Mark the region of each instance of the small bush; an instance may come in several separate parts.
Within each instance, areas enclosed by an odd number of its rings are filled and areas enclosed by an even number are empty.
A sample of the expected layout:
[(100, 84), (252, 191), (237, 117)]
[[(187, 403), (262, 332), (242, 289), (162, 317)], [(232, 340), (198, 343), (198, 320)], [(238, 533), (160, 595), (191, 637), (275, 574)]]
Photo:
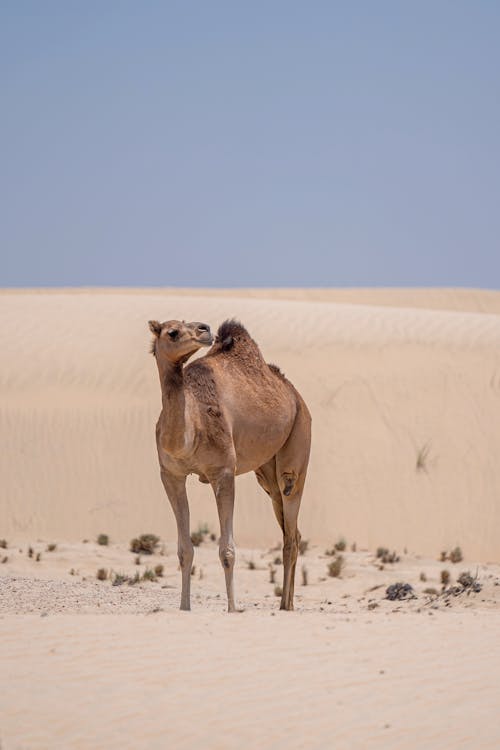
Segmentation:
[(55, 543), (49, 543), (47, 546), (46, 551), (51, 552), (56, 550), (57, 548), (57, 544)]
[(340, 537), (338, 541), (335, 543), (334, 548), (338, 551), (340, 552), (345, 551), (346, 547), (346, 541), (344, 537)]
[(303, 586), (307, 586), (308, 584), (308, 571), (306, 567), (307, 566), (302, 566), (301, 573), (302, 571), (302, 584)]
[(249, 560), (248, 562), (247, 560), (247, 568), (250, 570), (254, 570), (256, 569), (256, 565), (254, 561), (253, 560)]
[(103, 546), (108, 546), (109, 544), (109, 535), (105, 534), (102, 533), (98, 535), (97, 540), (97, 544)]
[(28, 551), (27, 553), (29, 558), (33, 558), (34, 554), (34, 549), (30, 546), (28, 547)]
[(391, 553), (387, 552), (380, 558), (382, 563), (385, 564), (389, 563), (390, 564), (396, 563), (400, 561), (400, 559), (397, 555), (395, 551)]
[(417, 452), (416, 463), (416, 472), (422, 471), (427, 472), (427, 466), (430, 449), (430, 445), (427, 443), (420, 448)]
[(200, 531), (196, 531), (191, 534), (191, 540), (194, 546), (197, 547), (204, 541), (204, 535)]
[(282, 587), (278, 585), (275, 585), (274, 590), (274, 595), (277, 597), (281, 597), (283, 593)]
[(115, 586), (119, 586), (124, 584), (129, 580), (129, 576), (123, 573), (115, 573), (112, 580), (112, 585)]
[(7, 540), (5, 539), (0, 539), (0, 548), (5, 549), (7, 549)]
[(419, 577), (420, 579), (420, 581), (425, 582), (427, 581), (427, 576), (425, 572), (421, 572)]
[(275, 557), (273, 562), (274, 562), (275, 565), (281, 565), (282, 563), (282, 558), (280, 556), (276, 556), (278, 557)]
[(154, 581), (156, 580), (156, 576), (154, 570), (147, 568), (146, 569), (143, 574), (142, 579), (145, 581)]
[(150, 555), (154, 553), (156, 548), (158, 545), (160, 540), (158, 536), (148, 533), (150, 534), (144, 534), (131, 540), (130, 545), (130, 551), (136, 554), (141, 553)]
[(446, 561), (448, 556), (446, 551), (442, 551), (440, 554), (440, 562), (444, 562)]
[(340, 577), (343, 568), (345, 563), (344, 559), (342, 555), (338, 555), (327, 567), (329, 577)]
[(447, 586), (449, 584), (451, 576), (448, 570), (441, 570), (440, 577), (441, 582), (443, 586)]
[(4, 564), (8, 562), (8, 556), (4, 556), (1, 560), (1, 563)]
[(416, 598), (414, 593), (413, 588), (409, 583), (402, 583), (398, 582), (390, 585), (386, 590), (386, 599), (392, 600), (400, 600), (411, 599)]
[(205, 536), (210, 534), (210, 530), (208, 525), (205, 521), (204, 523), (200, 523), (198, 527), (198, 532)]
[(298, 549), (299, 555), (304, 555), (308, 549), (309, 541), (307, 540), (301, 539), (299, 543), (299, 547)]
[(158, 577), (163, 577), (164, 572), (164, 568), (163, 564), (159, 564), (155, 566), (154, 571), (155, 575)]
[(141, 559), (139, 555), (137, 555), (134, 560), (135, 565), (140, 565), (141, 563)]
[(38, 552), (35, 557), (35, 561), (38, 562), (41, 560), (41, 554), (42, 553)]
[(460, 547), (458, 546), (457, 546), (450, 552), (449, 556), (449, 560), (453, 563), (458, 563), (462, 561), (463, 559), (463, 555)]
[(423, 593), (434, 596), (440, 595), (437, 589), (433, 587), (428, 587), (424, 589)]
[(389, 552), (388, 548), (382, 547), (378, 547), (376, 551), (376, 556), (377, 558), (381, 558), (389, 554)]
[(210, 539), (213, 543), (214, 542), (217, 540), (216, 534), (214, 533), (210, 533)]
[(328, 556), (332, 556), (332, 557), (336, 555), (336, 550), (334, 546), (333, 547), (325, 550), (325, 555)]
[(269, 581), (271, 584), (275, 584), (276, 568), (274, 568), (273, 564), (269, 564), (269, 574), (270, 576)]
[(99, 580), (106, 580), (108, 577), (108, 572), (105, 568), (101, 568), (97, 570), (96, 577)]
[(128, 580), (128, 585), (132, 586), (137, 584), (141, 582), (141, 576), (139, 572), (140, 571), (136, 571), (133, 577)]

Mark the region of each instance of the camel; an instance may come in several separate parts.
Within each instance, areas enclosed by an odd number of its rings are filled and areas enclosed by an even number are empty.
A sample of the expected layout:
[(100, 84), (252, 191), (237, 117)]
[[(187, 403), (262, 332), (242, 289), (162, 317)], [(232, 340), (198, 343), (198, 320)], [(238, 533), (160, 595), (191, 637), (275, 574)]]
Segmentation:
[[(225, 575), (228, 611), (236, 612), (233, 585), (235, 550), (233, 535), (233, 516), (236, 475), (254, 471), (260, 485), (271, 498), (275, 514), (283, 534), (283, 554), (284, 574), (280, 609), (293, 610), (295, 570), (300, 538), (297, 521), (310, 454), (311, 418), (303, 398), (276, 366), (267, 364), (255, 342), (241, 323), (231, 319), (222, 323), (214, 340), (208, 324), (170, 320), (166, 322), (148, 321), (153, 337), (152, 348), (158, 368), (162, 397), (162, 410), (156, 426), (156, 436), (161, 478), (176, 519), (178, 534), (178, 556), (182, 575), (181, 610), (190, 610), (190, 583), (194, 550), (190, 534), (190, 519), (185, 480), (189, 474), (196, 474), (201, 482), (210, 484), (215, 495), (220, 523), (219, 555)], [(186, 364), (189, 359), (199, 348), (212, 346), (206, 355)]]

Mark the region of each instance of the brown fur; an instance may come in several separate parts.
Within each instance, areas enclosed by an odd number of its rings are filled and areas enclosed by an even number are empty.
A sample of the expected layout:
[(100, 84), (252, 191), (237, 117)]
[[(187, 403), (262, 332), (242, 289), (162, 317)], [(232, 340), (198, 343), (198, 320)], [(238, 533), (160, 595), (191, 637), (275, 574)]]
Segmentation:
[[(207, 355), (183, 367), (184, 362), (200, 347), (210, 342), (209, 328), (204, 324), (172, 321), (162, 324), (152, 321), (149, 325), (155, 336), (154, 349), (162, 390), (163, 409), (157, 424), (157, 441), (162, 480), (176, 516), (179, 535), (179, 556), (183, 580), (181, 608), (189, 609), (190, 570), (194, 553), (189, 534), (189, 514), (185, 485), (186, 475), (195, 472), (203, 482), (210, 482), (215, 492), (221, 525), (219, 553), (225, 571), (229, 610), (234, 611), (233, 577), (234, 551), (232, 528), (235, 475), (254, 470), (259, 482), (272, 499), (275, 513), (284, 535), (284, 580), (281, 608), (293, 610), (293, 593), (298, 541), (297, 517), (307, 469), (310, 445), (310, 415), (301, 396), (275, 365), (267, 365), (256, 343), (242, 324), (235, 320), (227, 320), (219, 327), (217, 338)], [(177, 331), (176, 339), (172, 340), (169, 334)]]

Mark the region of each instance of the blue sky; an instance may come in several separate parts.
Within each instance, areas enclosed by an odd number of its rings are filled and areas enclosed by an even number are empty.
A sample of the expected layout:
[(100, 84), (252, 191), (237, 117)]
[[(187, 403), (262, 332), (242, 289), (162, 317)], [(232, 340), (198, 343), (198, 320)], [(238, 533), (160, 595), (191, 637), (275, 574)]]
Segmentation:
[(0, 5), (1, 162), (0, 286), (94, 285), (301, 286), (461, 285), (500, 288), (500, 6), (494, 1), (346, 2), (168, 2), (5, 0)]

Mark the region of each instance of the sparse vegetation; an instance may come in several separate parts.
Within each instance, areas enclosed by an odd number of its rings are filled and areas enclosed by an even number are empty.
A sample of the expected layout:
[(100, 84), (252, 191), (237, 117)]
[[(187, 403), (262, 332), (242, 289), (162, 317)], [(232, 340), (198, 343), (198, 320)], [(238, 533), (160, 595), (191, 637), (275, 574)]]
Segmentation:
[(440, 579), (443, 586), (447, 586), (449, 584), (451, 576), (449, 571), (445, 569), (442, 569), (440, 575)]
[(249, 560), (248, 562), (247, 560), (247, 568), (250, 570), (256, 570), (256, 565), (254, 561), (253, 560)]
[(298, 549), (299, 555), (303, 556), (306, 552), (308, 550), (309, 542), (308, 540), (302, 539), (301, 539), (299, 543), (299, 547)]
[(129, 580), (129, 576), (123, 573), (114, 573), (113, 576), (112, 581), (112, 585), (115, 586), (119, 586), (124, 584)]
[(333, 547), (325, 550), (325, 555), (328, 556), (332, 556), (332, 557), (336, 555), (336, 550), (334, 545)]
[(41, 554), (42, 553), (38, 552), (35, 557), (35, 561), (38, 562), (41, 560)]
[(433, 596), (435, 596), (439, 595), (439, 593), (437, 589), (433, 587), (428, 587), (424, 589), (423, 593)]
[(281, 597), (283, 593), (282, 587), (278, 585), (275, 585), (274, 590), (274, 595), (277, 597)]
[(130, 545), (130, 551), (136, 554), (141, 553), (150, 555), (153, 554), (160, 541), (159, 537), (154, 534), (149, 533), (147, 534), (143, 534), (138, 537), (131, 540)]
[(7, 541), (6, 539), (0, 539), (0, 548), (5, 549), (7, 549), (8, 546)]
[(276, 569), (271, 562), (269, 565), (269, 581), (271, 584), (275, 584)]
[(191, 576), (194, 576), (196, 572), (196, 567), (194, 564), (191, 569)]
[(455, 564), (460, 562), (463, 560), (463, 556), (461, 548), (457, 546), (450, 552), (449, 557), (450, 562), (454, 563)]
[(106, 534), (102, 533), (98, 535), (97, 540), (97, 544), (103, 546), (108, 546), (109, 544), (109, 536)]
[(346, 541), (344, 537), (340, 537), (334, 546), (335, 550), (336, 550), (340, 552), (345, 551), (346, 547)]
[(147, 567), (143, 574), (142, 579), (142, 580), (147, 581), (156, 581), (156, 575), (154, 570)]
[(76, 569), (72, 568), (71, 568), (69, 572), (69, 574), (73, 576), (78, 575), (78, 571)]
[(139, 565), (141, 564), (141, 560), (140, 555), (137, 555), (134, 561), (135, 565)]
[(404, 583), (398, 582), (391, 585), (387, 587), (386, 592), (386, 599), (392, 600), (403, 600), (416, 598), (413, 588), (409, 583)]
[(430, 444), (426, 443), (417, 451), (416, 464), (416, 471), (419, 472), (423, 471), (427, 472), (428, 459), (430, 450)]
[(33, 558), (34, 552), (34, 551), (33, 547), (29, 546), (28, 549), (27, 553), (29, 558)]
[(447, 553), (446, 551), (442, 551), (440, 554), (440, 562), (445, 562), (447, 559)]
[(282, 558), (280, 556), (276, 556), (278, 557), (275, 557), (273, 562), (274, 562), (275, 565), (282, 565)]
[(427, 577), (426, 573), (422, 571), (420, 574), (419, 579), (420, 577), (420, 581), (425, 582), (427, 581)]
[(329, 577), (340, 577), (342, 571), (345, 563), (343, 555), (338, 555), (327, 567)]
[(97, 570), (96, 577), (97, 579), (102, 581), (103, 580), (107, 580), (108, 576), (108, 571), (104, 568), (100, 568)]
[(163, 564), (159, 564), (155, 566), (154, 571), (155, 575), (158, 577), (163, 577), (164, 573), (164, 568)]
[(378, 547), (376, 551), (376, 556), (377, 558), (381, 558), (384, 556), (389, 554), (389, 552), (388, 548), (382, 547)]
[(141, 576), (139, 572), (140, 571), (136, 571), (132, 578), (131, 577), (128, 581), (128, 585), (132, 586), (137, 584), (141, 582)]
[(197, 547), (204, 541), (204, 536), (200, 531), (196, 531), (192, 533), (191, 534), (191, 540), (194, 546)]
[(210, 533), (210, 540), (213, 542), (215, 542), (217, 538), (215, 533), (211, 532), (213, 533)]
[(4, 556), (1, 561), (2, 564), (4, 564), (8, 562), (8, 556)]
[(394, 550), (391, 554), (388, 548), (382, 547), (378, 547), (376, 551), (376, 558), (380, 560), (383, 565), (388, 564), (393, 564), (398, 562), (401, 560)]
[(49, 543), (47, 546), (46, 551), (49, 552), (55, 551), (57, 548), (57, 544), (55, 543)]
[(307, 586), (308, 584), (308, 571), (306, 567), (307, 566), (302, 566), (301, 573), (302, 571), (302, 584), (303, 586)]

